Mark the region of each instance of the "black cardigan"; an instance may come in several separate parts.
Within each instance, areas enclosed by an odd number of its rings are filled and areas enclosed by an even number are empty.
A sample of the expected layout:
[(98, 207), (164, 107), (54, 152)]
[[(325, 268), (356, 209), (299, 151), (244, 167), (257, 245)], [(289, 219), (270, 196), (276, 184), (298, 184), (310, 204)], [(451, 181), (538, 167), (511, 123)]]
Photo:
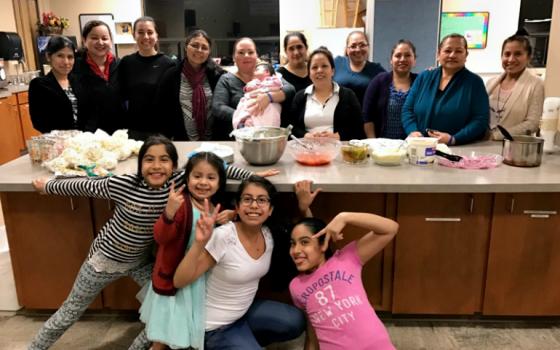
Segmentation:
[[(339, 86), (339, 101), (335, 109), (334, 114), (333, 126), (334, 132), (338, 132), (342, 141), (354, 139), (361, 139), (365, 138), (360, 104), (354, 92), (346, 87)], [(291, 115), (293, 128), (292, 133), (297, 137), (303, 137), (306, 132), (304, 120), (307, 98), (304, 90), (299, 90), (294, 98), (292, 106), (292, 111)]]
[(33, 127), (40, 132), (45, 133), (55, 130), (65, 130), (76, 129), (81, 123), (81, 87), (74, 76), (71, 73), (68, 77), (71, 88), (78, 101), (78, 125), (75, 125), (74, 120), (72, 105), (70, 100), (57, 81), (53, 73), (49, 72), (46, 76), (33, 79), (30, 83), (29, 88), (29, 108)]
[(78, 55), (72, 72), (75, 76), (81, 86), (81, 100), (80, 120), (79, 129), (94, 132), (99, 128), (110, 134), (117, 130), (125, 127), (124, 121), (125, 113), (124, 105), (120, 95), (120, 89), (118, 79), (118, 58), (111, 63), (109, 70), (109, 81), (106, 81), (93, 72), (86, 61), (86, 52)]
[[(173, 67), (168, 69), (164, 74), (161, 79), (156, 93), (154, 111), (156, 111), (158, 118), (158, 125), (154, 125), (154, 130), (176, 141), (188, 141), (188, 137), (185, 128), (183, 118), (183, 114), (179, 98), (181, 77), (184, 60)], [(213, 92), (220, 77), (225, 71), (220, 67), (211, 62), (206, 64), (206, 75)]]

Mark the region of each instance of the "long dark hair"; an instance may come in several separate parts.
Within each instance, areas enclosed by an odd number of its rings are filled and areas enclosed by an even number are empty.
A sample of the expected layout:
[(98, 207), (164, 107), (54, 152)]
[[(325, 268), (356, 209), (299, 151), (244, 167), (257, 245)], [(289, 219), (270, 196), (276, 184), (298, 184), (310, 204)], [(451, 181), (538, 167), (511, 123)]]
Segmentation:
[(76, 50), (76, 48), (73, 42), (68, 38), (64, 36), (61, 36), (57, 35), (55, 36), (51, 36), (49, 39), (47, 46), (45, 50), (46, 54), (49, 56), (65, 48), (70, 48), (74, 53)]
[(113, 40), (112, 33), (110, 28), (108, 24), (100, 20), (91, 20), (85, 24), (81, 34), (82, 34), (82, 38), (84, 41), (92, 30), (94, 28), (98, 26), (105, 26), (108, 31), (112, 42)]
[(308, 49), (307, 39), (303, 33), (299, 32), (295, 31), (297, 32), (291, 32), (285, 35), (283, 43), (284, 49), (285, 52), (287, 50), (287, 46), (290, 38), (292, 37), (296, 37), (302, 42), (306, 49)]
[(198, 152), (191, 156), (185, 166), (184, 184), (186, 185), (184, 190), (186, 194), (189, 194), (188, 189), (188, 181), (191, 173), (196, 165), (202, 162), (206, 162), (214, 168), (218, 174), (219, 179), (219, 184), (217, 192), (213, 195), (211, 199), (214, 204), (217, 204), (219, 200), (223, 195), (225, 191), (226, 183), (226, 176), (225, 165), (222, 159), (215, 154), (211, 152)]
[[(313, 218), (304, 218), (295, 224), (292, 229), (300, 225), (302, 225), (308, 229), (310, 233), (315, 234), (319, 232), (326, 227), (326, 223), (321, 219), (312, 217)], [(325, 255), (326, 259), (330, 258), (333, 254), (330, 245), (326, 251), (325, 250)], [(320, 246), (322, 246), (326, 238), (326, 235), (323, 235), (317, 238)]]
[(178, 154), (176, 149), (171, 140), (164, 136), (159, 134), (150, 136), (145, 140), (139, 151), (138, 157), (138, 161), (137, 176), (139, 180), (143, 180), (142, 171), (142, 162), (144, 157), (148, 150), (151, 146), (160, 145), (164, 145), (166, 152), (169, 156), (172, 162), (174, 170), (178, 165)]
[(334, 61), (332, 53), (328, 50), (328, 48), (324, 46), (320, 46), (311, 53), (309, 57), (308, 61), (307, 70), (309, 75), (310, 71), (310, 70), (312, 59), (315, 55), (322, 54), (327, 58), (330, 64), (332, 69), (334, 69), (335, 65), (334, 66)]

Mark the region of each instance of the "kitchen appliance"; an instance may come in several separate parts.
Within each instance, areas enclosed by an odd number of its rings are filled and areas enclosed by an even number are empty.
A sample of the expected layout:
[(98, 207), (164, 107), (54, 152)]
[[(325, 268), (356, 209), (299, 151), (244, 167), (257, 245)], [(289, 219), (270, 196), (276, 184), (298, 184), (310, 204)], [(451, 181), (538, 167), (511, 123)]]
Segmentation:
[(504, 139), (503, 142), (502, 154), (503, 158), (503, 163), (513, 166), (524, 167), (535, 167), (540, 166), (542, 158), (544, 139), (532, 136), (518, 135), (514, 135), (512, 141)]
[(22, 61), (24, 57), (22, 44), (21, 39), (17, 33), (11, 32), (0, 32), (0, 58), (3, 58), (5, 60), (11, 60)]
[(231, 134), (235, 136), (239, 151), (245, 160), (249, 163), (255, 165), (268, 165), (276, 163), (280, 159), (284, 152), (287, 143), (287, 139), (291, 132), (291, 125), (287, 128), (271, 127), (251, 127), (234, 130)]

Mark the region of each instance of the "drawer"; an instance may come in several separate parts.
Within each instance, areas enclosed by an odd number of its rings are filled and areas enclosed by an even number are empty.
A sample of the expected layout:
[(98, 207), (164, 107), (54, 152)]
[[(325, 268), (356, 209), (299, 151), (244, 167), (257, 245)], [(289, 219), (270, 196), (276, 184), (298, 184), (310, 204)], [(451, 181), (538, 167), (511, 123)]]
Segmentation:
[(0, 98), (0, 104), (4, 104), (5, 103), (13, 106), (17, 106), (17, 99), (15, 95), (16, 94), (13, 94), (5, 98)]

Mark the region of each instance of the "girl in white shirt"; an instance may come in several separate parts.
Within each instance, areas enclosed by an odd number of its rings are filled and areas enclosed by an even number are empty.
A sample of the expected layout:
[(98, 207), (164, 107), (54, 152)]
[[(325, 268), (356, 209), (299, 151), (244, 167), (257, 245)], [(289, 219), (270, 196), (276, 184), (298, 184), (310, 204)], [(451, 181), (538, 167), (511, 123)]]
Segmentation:
[[(239, 219), (212, 230), (216, 216), (209, 213), (201, 214), (201, 218), (197, 224), (195, 241), (175, 272), (174, 284), (177, 289), (191, 283), (208, 270), (206, 293), (205, 349), (262, 349), (263, 344), (259, 344), (255, 329), (267, 333), (269, 339), (258, 339), (262, 342), (283, 341), (297, 337), (303, 329), (300, 325), (303, 316), (295, 307), (272, 301), (258, 301), (258, 312), (250, 312), (260, 280), (269, 270), (274, 242), (270, 229), (264, 224), (273, 212), (276, 189), (268, 180), (254, 175), (241, 183), (236, 196), (236, 209)], [(293, 325), (293, 329), (278, 327), (278, 321)], [(258, 322), (252, 321), (250, 316), (258, 314)]]

